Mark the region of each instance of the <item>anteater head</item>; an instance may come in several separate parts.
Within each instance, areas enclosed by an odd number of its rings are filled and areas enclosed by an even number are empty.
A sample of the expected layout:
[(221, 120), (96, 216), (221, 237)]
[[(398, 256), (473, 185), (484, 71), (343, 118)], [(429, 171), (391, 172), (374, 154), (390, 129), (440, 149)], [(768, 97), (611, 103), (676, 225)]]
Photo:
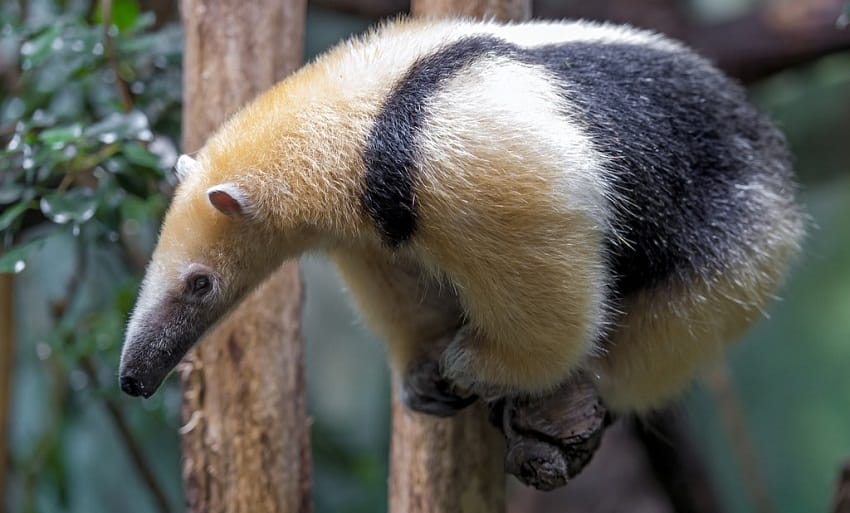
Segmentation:
[(261, 198), (257, 197), (246, 175), (235, 178), (212, 168), (209, 159), (182, 156), (175, 167), (181, 181), (165, 220), (157, 247), (143, 281), (140, 294), (128, 325), (120, 363), (120, 383), (122, 390), (131, 395), (149, 397), (192, 346), (254, 287), (280, 264), (286, 252), (279, 246), (285, 243), (263, 213)]

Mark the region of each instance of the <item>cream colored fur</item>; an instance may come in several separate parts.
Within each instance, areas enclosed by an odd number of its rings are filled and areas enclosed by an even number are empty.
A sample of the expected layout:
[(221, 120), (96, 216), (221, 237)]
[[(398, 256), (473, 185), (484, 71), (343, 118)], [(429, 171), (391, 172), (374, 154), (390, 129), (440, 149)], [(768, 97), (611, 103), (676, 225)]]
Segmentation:
[[(604, 305), (606, 276), (602, 235), (609, 223), (611, 193), (600, 178), (601, 156), (594, 154), (580, 124), (544, 72), (492, 58), (456, 75), (431, 101), (420, 144), (429, 159), (415, 180), (419, 229), (409, 245), (398, 251), (388, 250), (360, 204), (365, 172), (362, 156), (369, 129), (391, 87), (417, 59), (468, 34), (493, 34), (525, 47), (565, 41), (599, 41), (677, 48), (676, 44), (642, 31), (587, 23), (531, 23), (507, 26), (477, 22), (399, 21), (334, 49), (266, 93), (227, 122), (207, 143), (176, 194), (143, 295), (172, 286), (181, 269), (197, 261), (214, 268), (238, 290), (253, 286), (282, 260), (307, 251), (326, 251), (332, 256), (369, 323), (387, 339), (393, 366), (403, 370), (432, 343), (468, 323), (446, 353), (447, 373), (456, 380), (493, 386), (512, 392), (540, 393), (553, 388), (579, 369), (593, 369), (600, 377), (600, 389), (618, 409), (653, 407), (676, 394), (706, 359), (716, 357), (725, 340), (748, 326), (771, 292), (790, 252), (778, 250), (765, 256), (743, 282), (736, 276), (719, 277), (716, 283), (678, 283), (628, 300), (626, 315), (610, 326)], [(224, 218), (208, 204), (204, 191), (221, 184), (231, 184), (251, 202), (250, 214), (243, 219)], [(593, 344), (605, 330), (611, 333), (611, 347), (599, 348)]]

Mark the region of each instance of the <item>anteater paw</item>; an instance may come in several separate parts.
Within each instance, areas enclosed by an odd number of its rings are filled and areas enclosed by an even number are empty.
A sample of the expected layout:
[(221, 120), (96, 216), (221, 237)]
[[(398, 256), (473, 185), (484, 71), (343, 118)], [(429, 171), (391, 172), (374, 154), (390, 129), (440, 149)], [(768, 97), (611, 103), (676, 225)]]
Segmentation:
[(439, 363), (436, 361), (426, 360), (415, 365), (409, 370), (403, 381), (401, 398), (406, 407), (418, 412), (443, 417), (450, 417), (471, 404), (477, 399), (476, 395), (458, 388), (441, 375)]
[(548, 395), (540, 397), (508, 397), (489, 403), (491, 421), (504, 432), (507, 444), (505, 463), (506, 472), (515, 475), (522, 483), (540, 490), (550, 490), (563, 486), (588, 464), (599, 445), (604, 430), (611, 421), (611, 417), (599, 399), (593, 385), (580, 380), (574, 380)]

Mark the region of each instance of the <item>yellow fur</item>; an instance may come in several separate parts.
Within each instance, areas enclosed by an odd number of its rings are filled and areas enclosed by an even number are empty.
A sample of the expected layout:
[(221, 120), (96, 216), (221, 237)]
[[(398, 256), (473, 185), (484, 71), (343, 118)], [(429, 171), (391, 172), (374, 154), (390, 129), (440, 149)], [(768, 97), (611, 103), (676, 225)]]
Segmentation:
[[(446, 372), (455, 380), (536, 394), (557, 386), (574, 371), (587, 367), (600, 375), (600, 390), (615, 409), (651, 408), (677, 394), (705, 360), (716, 357), (724, 343), (751, 323), (778, 281), (791, 247), (774, 247), (751, 269), (705, 282), (668, 284), (626, 299), (624, 315), (609, 327), (604, 306), (607, 278), (602, 236), (609, 223), (611, 193), (598, 176), (601, 159), (569, 120), (569, 109), (542, 72), (494, 61), (459, 73), (428, 104), (435, 114), (426, 124), (421, 148), (431, 157), (415, 177), (419, 230), (403, 249), (388, 250), (360, 202), (364, 184), (363, 148), (373, 121), (394, 82), (421, 56), (450, 41), (475, 32), (494, 33), (533, 45), (568, 39), (605, 40), (658, 46), (675, 45), (646, 33), (581, 23), (566, 32), (552, 24), (509, 26), (463, 22), (404, 22), (384, 27), (379, 35), (343, 44), (261, 96), (226, 123), (198, 154), (199, 170), (184, 179), (168, 215), (148, 288), (173, 282), (186, 262), (200, 262), (235, 280), (228, 289), (234, 298), (255, 285), (285, 258), (316, 250), (330, 253), (369, 323), (387, 339), (393, 366), (401, 370), (465, 325), (446, 352)], [(205, 190), (223, 183), (233, 183), (251, 199), (250, 215), (241, 220), (222, 216), (207, 203)], [(507, 90), (527, 92), (523, 100), (512, 102)], [(608, 332), (609, 345), (601, 349), (593, 344)], [(575, 163), (566, 172), (558, 162)], [(497, 114), (479, 116), (481, 109)]]

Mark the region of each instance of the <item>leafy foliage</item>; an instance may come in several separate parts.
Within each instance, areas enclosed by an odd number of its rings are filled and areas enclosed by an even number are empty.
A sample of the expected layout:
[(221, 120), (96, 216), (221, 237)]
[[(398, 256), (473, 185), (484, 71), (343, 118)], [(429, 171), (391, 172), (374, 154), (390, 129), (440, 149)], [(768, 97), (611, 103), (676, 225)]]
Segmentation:
[[(158, 414), (132, 418), (125, 417), (115, 398), (114, 370), (123, 329), (138, 283), (138, 278), (151, 250), (170, 192), (168, 170), (176, 160), (181, 104), (181, 31), (177, 25), (156, 27), (152, 13), (142, 13), (136, 0), (108, 1), (109, 10), (101, 10), (101, 3), (44, 1), (3, 3), (0, 7), (0, 209), (0, 272), (21, 273), (48, 251), (60, 269), (71, 261), (59, 299), (54, 299), (46, 323), (50, 328), (36, 349), (46, 386), (54, 392), (43, 397), (49, 420), (20, 436), (22, 442), (13, 444), (13, 465), (20, 495), (13, 498), (12, 510), (35, 511), (67, 510), (75, 500), (70, 485), (75, 464), (66, 439), (94, 404), (127, 448), (158, 441), (137, 439), (131, 434), (142, 427), (149, 433), (170, 432), (173, 438), (177, 415), (176, 403), (166, 408), (162, 398), (148, 405)], [(164, 495), (156, 482), (147, 484), (159, 511), (169, 509)], [(135, 467), (149, 463), (133, 461)]]

